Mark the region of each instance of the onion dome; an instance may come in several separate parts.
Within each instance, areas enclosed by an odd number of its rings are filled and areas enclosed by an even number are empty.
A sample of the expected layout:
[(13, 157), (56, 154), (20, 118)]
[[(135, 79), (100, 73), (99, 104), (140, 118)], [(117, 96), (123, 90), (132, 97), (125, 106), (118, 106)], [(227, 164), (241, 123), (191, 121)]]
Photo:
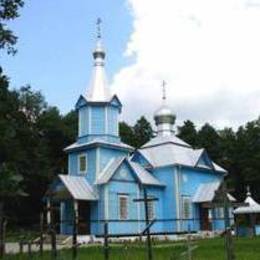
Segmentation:
[(155, 123), (157, 127), (157, 134), (160, 135), (166, 136), (171, 135), (174, 133), (173, 126), (175, 122), (176, 117), (169, 106), (166, 103), (165, 84), (164, 80), (163, 82), (163, 93), (162, 104), (160, 108), (154, 113), (154, 117)]

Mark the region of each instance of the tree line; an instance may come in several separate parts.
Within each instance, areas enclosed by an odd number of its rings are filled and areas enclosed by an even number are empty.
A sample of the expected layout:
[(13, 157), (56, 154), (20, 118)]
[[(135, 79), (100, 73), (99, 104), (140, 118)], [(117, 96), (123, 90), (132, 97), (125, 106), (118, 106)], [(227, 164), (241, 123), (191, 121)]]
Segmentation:
[[(5, 199), (6, 205), (5, 210), (15, 221), (22, 220), (22, 216), (30, 222), (38, 217), (42, 204), (42, 198), (48, 186), (59, 173), (67, 174), (67, 157), (62, 149), (75, 141), (77, 137), (78, 118), (75, 109), (63, 116), (57, 107), (48, 105), (43, 95), (29, 86), (22, 87), (18, 90), (11, 90), (8, 78), (0, 72), (0, 169), (1, 173), (0, 184), (1, 199)], [(260, 118), (239, 127), (236, 131), (231, 128), (225, 128), (219, 131), (207, 123), (198, 129), (192, 121), (188, 120), (181, 125), (177, 127), (176, 135), (196, 148), (205, 148), (214, 161), (229, 171), (228, 179), (229, 186), (234, 188), (234, 195), (240, 200), (244, 198), (246, 184), (250, 185), (256, 199), (260, 199), (260, 192), (258, 188), (260, 183)], [(121, 121), (119, 128), (121, 140), (130, 145), (138, 148), (151, 139), (154, 134), (150, 123), (143, 115), (133, 126)]]
[[(5, 75), (0, 66), (0, 218), (3, 209), (13, 223), (25, 225), (35, 223), (38, 219), (42, 204), (42, 198), (48, 186), (59, 173), (67, 174), (67, 157), (62, 149), (76, 140), (78, 120), (76, 111), (73, 110), (63, 116), (57, 107), (48, 105), (43, 95), (29, 86), (24, 86), (17, 90), (11, 88), (9, 78)], [(244, 199), (246, 185), (250, 185), (256, 200), (260, 201), (260, 118), (242, 125), (236, 130), (230, 128), (216, 129), (208, 123), (199, 128), (190, 120), (185, 121), (182, 125), (177, 127), (175, 134), (195, 148), (205, 148), (214, 161), (229, 171), (228, 182), (230, 187), (234, 188), (234, 194), (238, 200)], [(24, 3), (20, 0), (0, 0), (0, 50), (5, 51), (9, 54), (16, 54), (15, 45), (17, 38), (4, 22), (18, 17), (18, 10)], [(143, 116), (132, 126), (122, 121), (119, 128), (122, 141), (136, 148), (140, 147), (152, 138), (154, 134), (150, 122)]]

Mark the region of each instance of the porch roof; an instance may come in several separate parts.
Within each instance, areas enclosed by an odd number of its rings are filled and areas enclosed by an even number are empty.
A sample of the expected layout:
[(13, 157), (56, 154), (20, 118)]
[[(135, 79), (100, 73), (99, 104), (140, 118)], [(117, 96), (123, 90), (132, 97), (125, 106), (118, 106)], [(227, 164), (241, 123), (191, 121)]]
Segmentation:
[(95, 193), (93, 189), (87, 181), (85, 177), (81, 176), (75, 176), (63, 175), (59, 175), (59, 177), (61, 181), (64, 185), (72, 197), (76, 200), (85, 200), (89, 201), (90, 200), (95, 201), (93, 200), (98, 200), (98, 196)]
[[(200, 185), (197, 190), (193, 197), (192, 201), (195, 203), (211, 202), (213, 201), (215, 197), (215, 193), (219, 188), (221, 184), (221, 181), (214, 181), (216, 182), (205, 183)], [(232, 202), (236, 201), (236, 200), (232, 195), (228, 193), (227, 195), (229, 200)]]
[(238, 208), (234, 210), (234, 214), (259, 214), (260, 212), (260, 205), (251, 197), (251, 193), (250, 196), (249, 194), (245, 200), (245, 203), (248, 203), (248, 206), (244, 206), (238, 207)]

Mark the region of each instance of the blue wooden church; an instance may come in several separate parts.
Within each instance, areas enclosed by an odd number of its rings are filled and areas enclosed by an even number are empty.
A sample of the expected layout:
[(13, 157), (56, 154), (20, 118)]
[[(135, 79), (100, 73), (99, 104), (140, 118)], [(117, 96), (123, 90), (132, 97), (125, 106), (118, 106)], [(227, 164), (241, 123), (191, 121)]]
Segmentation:
[(93, 52), (94, 61), (92, 78), (85, 94), (80, 96), (76, 104), (76, 109), (78, 113), (78, 136), (76, 142), (64, 149), (68, 156), (68, 175), (59, 175), (57, 180), (52, 184), (48, 192), (52, 200), (60, 204), (60, 234), (71, 234), (74, 212), (79, 220), (79, 234), (103, 235), (103, 222), (109, 222), (109, 234), (114, 235), (128, 235), (140, 233), (145, 226), (144, 209), (143, 203), (135, 203), (134, 199), (143, 197), (143, 192), (145, 188), (149, 197), (158, 199), (158, 201), (148, 201), (148, 217), (156, 220), (151, 229), (151, 233), (162, 234), (173, 234), (190, 231), (213, 230), (220, 230), (224, 228), (223, 208), (211, 208), (209, 203), (214, 200), (215, 192), (220, 186), (227, 171), (214, 163), (204, 149), (194, 149), (187, 143), (175, 136), (173, 130), (175, 118), (164, 97), (161, 106), (154, 114), (155, 124), (157, 128), (157, 135), (147, 143), (137, 150), (121, 141), (119, 135), (119, 116), (122, 110), (122, 103), (117, 95), (111, 95), (105, 75), (105, 52), (100, 34), (98, 34), (96, 46)]

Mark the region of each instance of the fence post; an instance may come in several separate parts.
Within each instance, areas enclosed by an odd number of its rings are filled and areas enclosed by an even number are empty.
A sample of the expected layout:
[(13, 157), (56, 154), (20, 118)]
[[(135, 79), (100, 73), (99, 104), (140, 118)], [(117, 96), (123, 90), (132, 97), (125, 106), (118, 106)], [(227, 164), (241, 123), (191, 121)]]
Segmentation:
[(229, 260), (234, 260), (235, 258), (234, 250), (233, 249), (232, 236), (230, 226), (229, 209), (230, 205), (227, 194), (227, 189), (225, 181), (222, 186), (222, 191), (223, 201), (224, 213), (225, 231), (225, 239), (226, 255), (226, 259)]
[(44, 225), (44, 216), (42, 212), (40, 215), (40, 241), (39, 248), (41, 257), (43, 254), (43, 241)]
[(74, 201), (74, 210), (73, 227), (73, 259), (77, 259), (77, 241), (78, 227), (77, 229), (78, 221), (78, 206), (77, 201)]
[(192, 260), (192, 253), (191, 238), (191, 234), (190, 236), (191, 231), (190, 231), (191, 229), (189, 223), (188, 225), (188, 229), (187, 242), (188, 260)]
[(32, 247), (31, 241), (29, 241), (27, 242), (28, 248), (28, 256), (30, 260), (32, 257), (32, 250), (31, 245)]
[(109, 253), (108, 238), (108, 224), (106, 221), (104, 224), (104, 259), (107, 260), (109, 259)]
[[(152, 252), (151, 243), (150, 228), (148, 228), (147, 231), (147, 239), (148, 255), (148, 259), (151, 260), (153, 259)], [(147, 195), (146, 188), (144, 188), (144, 197), (145, 205), (144, 203), (145, 207), (145, 216), (146, 226), (150, 225), (149, 224), (148, 207), (148, 202), (147, 204), (148, 200)]]
[(1, 258), (4, 257), (5, 251), (5, 235), (6, 221), (4, 217), (0, 216), (0, 256)]
[(47, 202), (48, 206), (47, 211), (47, 222), (49, 223), (49, 227), (51, 238), (51, 249), (52, 259), (56, 259), (57, 255), (56, 240), (56, 233), (54, 219), (53, 208), (51, 204), (51, 199), (49, 198)]
[(19, 251), (21, 255), (23, 252), (23, 241), (20, 241), (19, 244)]

